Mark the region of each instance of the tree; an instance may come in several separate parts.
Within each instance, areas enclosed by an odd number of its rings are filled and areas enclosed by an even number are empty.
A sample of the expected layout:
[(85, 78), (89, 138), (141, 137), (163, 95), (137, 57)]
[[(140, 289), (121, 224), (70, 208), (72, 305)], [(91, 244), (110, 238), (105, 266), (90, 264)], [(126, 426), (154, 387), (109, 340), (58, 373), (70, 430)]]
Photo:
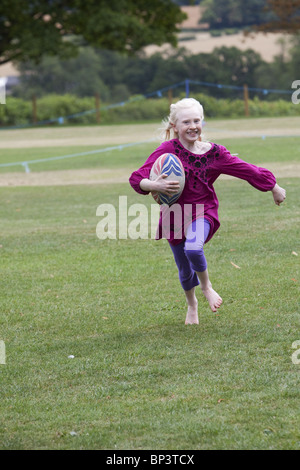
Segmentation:
[(267, 0), (266, 12), (272, 12), (273, 18), (271, 21), (265, 22), (261, 25), (254, 28), (256, 31), (271, 32), (281, 32), (294, 34), (300, 30), (300, 0)]
[(93, 48), (90, 47), (80, 48), (77, 57), (61, 60), (55, 56), (44, 56), (38, 65), (31, 62), (23, 62), (19, 64), (20, 76), (20, 83), (15, 88), (13, 92), (14, 96), (18, 96), (29, 99), (33, 95), (40, 97), (50, 93), (60, 94), (64, 94), (68, 93), (83, 97), (90, 96), (94, 96), (96, 92), (101, 94), (102, 99), (106, 99), (110, 98), (108, 87), (104, 83), (102, 77), (103, 62), (101, 56), (95, 52)]
[(0, 64), (12, 61), (32, 60), (39, 62), (44, 54), (55, 55), (64, 58), (76, 55), (79, 45), (89, 45), (130, 54), (134, 54), (148, 44), (155, 44), (159, 45), (168, 42), (174, 46), (177, 44), (176, 34), (178, 30), (177, 26), (187, 17), (172, 0), (105, 0), (1, 0), (0, 9)]
[(243, 0), (203, 0), (205, 1), (200, 5), (205, 8), (202, 18), (202, 22), (208, 22), (211, 28), (218, 28), (241, 27), (260, 24), (260, 23), (268, 21), (268, 13), (264, 10), (267, 0), (251, 0), (251, 2), (246, 2)]

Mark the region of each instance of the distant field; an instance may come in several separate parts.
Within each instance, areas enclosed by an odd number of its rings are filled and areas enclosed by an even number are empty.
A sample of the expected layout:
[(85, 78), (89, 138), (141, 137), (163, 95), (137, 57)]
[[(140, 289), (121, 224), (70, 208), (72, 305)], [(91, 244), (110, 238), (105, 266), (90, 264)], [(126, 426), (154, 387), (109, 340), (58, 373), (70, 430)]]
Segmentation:
[[(161, 122), (155, 123), (131, 124), (96, 126), (73, 126), (29, 128), (24, 129), (4, 130), (0, 130), (0, 149), (11, 148), (22, 148), (64, 146), (72, 146), (115, 145), (142, 141), (152, 139), (159, 139), (161, 132)], [(300, 117), (280, 117), (282, 118), (217, 119), (219, 120), (211, 119), (205, 120), (204, 131), (206, 138), (212, 140), (231, 137), (241, 137), (249, 135), (254, 136), (272, 135), (276, 136), (295, 135), (300, 135)], [(1, 162), (3, 159), (3, 153), (1, 150)]]
[[(78, 184), (87, 184), (127, 182), (129, 174), (146, 159), (149, 154), (159, 145), (159, 123), (109, 126), (83, 126), (13, 130), (1, 131), (0, 136), (0, 186), (29, 185)], [(289, 118), (225, 120), (208, 120), (204, 127), (205, 139), (226, 145), (232, 153), (238, 153), (242, 159), (262, 166), (266, 164), (280, 177), (299, 176), (300, 128), (300, 117)], [(19, 163), (13, 166), (1, 166), (7, 163), (28, 162), (42, 160), (41, 162), (27, 164), (31, 173), (25, 173), (25, 167)], [(106, 149), (117, 146), (121, 148), (102, 152)], [(45, 161), (53, 157), (54, 161)]]
[[(190, 54), (211, 53), (215, 47), (236, 47), (242, 50), (252, 49), (261, 55), (262, 58), (267, 62), (273, 61), (275, 56), (281, 53), (282, 48), (280, 41), (288, 42), (286, 35), (274, 33), (265, 34), (261, 33), (253, 34), (247, 37), (244, 36), (242, 32), (237, 34), (223, 35), (219, 37), (212, 37), (209, 32), (198, 32), (194, 33), (182, 33), (178, 36), (180, 40), (178, 44), (179, 47), (185, 47)], [(145, 47), (146, 54), (151, 55), (158, 52), (163, 53), (171, 49), (170, 45), (166, 44), (162, 46), (157, 46), (153, 45)], [(192, 35), (196, 37), (188, 40), (184, 40), (184, 36), (191, 36)]]

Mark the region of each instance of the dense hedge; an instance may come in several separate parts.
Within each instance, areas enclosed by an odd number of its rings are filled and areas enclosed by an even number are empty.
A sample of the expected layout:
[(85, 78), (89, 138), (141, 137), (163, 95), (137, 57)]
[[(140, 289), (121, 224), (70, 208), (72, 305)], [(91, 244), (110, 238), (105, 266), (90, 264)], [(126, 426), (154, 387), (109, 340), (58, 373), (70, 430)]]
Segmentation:
[[(49, 95), (37, 100), (36, 115), (37, 122), (52, 120), (57, 124), (59, 118), (65, 118), (59, 123), (70, 124), (74, 123), (91, 124), (96, 123), (95, 98), (81, 98), (71, 95)], [(155, 120), (159, 121), (169, 114), (169, 102), (167, 98), (147, 99), (140, 97), (135, 97), (130, 101), (108, 109), (108, 104), (100, 103), (100, 115), (101, 123), (106, 124)], [(31, 125), (33, 122), (33, 105), (31, 101), (26, 101), (19, 98), (7, 97), (6, 104), (0, 105), (0, 127)], [(218, 118), (236, 118), (245, 116), (245, 110), (244, 101), (240, 99), (217, 99), (204, 94), (192, 95), (204, 105), (205, 117)], [(295, 105), (291, 101), (279, 100), (270, 102), (255, 98), (249, 101), (249, 112), (251, 117), (300, 116), (300, 105)], [(78, 116), (69, 117), (79, 113), (83, 113)]]

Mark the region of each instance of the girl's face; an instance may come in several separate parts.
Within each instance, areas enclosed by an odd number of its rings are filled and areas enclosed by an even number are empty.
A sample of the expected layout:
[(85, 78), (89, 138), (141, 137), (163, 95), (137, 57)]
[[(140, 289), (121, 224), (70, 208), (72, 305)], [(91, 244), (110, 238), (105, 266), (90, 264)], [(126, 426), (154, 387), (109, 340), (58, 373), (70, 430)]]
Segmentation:
[(180, 110), (177, 115), (177, 119), (173, 129), (177, 132), (180, 141), (185, 147), (190, 147), (199, 139), (201, 135), (202, 123), (200, 112), (195, 105), (192, 108)]

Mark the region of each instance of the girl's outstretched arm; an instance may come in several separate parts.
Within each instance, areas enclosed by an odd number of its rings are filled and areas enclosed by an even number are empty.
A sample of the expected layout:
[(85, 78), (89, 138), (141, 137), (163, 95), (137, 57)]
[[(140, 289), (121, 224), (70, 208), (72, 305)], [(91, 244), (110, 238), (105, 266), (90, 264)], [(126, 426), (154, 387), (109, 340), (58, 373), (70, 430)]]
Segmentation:
[(218, 163), (220, 173), (228, 174), (245, 180), (257, 189), (261, 191), (272, 191), (275, 204), (279, 205), (286, 199), (286, 191), (276, 183), (276, 177), (268, 170), (246, 162), (233, 155), (223, 146), (219, 146), (220, 152)]

